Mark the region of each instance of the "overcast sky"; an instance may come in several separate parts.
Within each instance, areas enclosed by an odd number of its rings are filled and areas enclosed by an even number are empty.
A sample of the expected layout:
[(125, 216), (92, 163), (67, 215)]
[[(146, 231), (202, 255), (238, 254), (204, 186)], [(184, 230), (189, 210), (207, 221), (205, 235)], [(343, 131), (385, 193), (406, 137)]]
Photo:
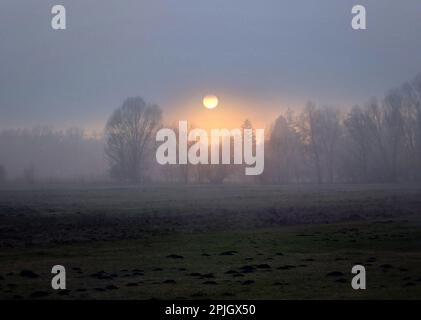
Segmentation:
[[(281, 107), (297, 107), (312, 99), (318, 103), (347, 107), (382, 94), (388, 89), (414, 77), (421, 69), (421, 0), (375, 0), (371, 1), (333, 0), (120, 0), (62, 0), (58, 1), (32, 0), (0, 0), (0, 128), (45, 124), (57, 127), (74, 126), (85, 128), (101, 128), (112, 110), (119, 106), (126, 97), (140, 95), (146, 100), (160, 105), (167, 116), (187, 118), (192, 107), (200, 108), (201, 96), (212, 92), (221, 98), (221, 107), (240, 117), (258, 117), (270, 122)], [(358, 32), (351, 30), (351, 9), (354, 4), (366, 4), (369, 30)], [(67, 31), (55, 31), (50, 28), (51, 8), (55, 4), (64, 4), (67, 10)]]

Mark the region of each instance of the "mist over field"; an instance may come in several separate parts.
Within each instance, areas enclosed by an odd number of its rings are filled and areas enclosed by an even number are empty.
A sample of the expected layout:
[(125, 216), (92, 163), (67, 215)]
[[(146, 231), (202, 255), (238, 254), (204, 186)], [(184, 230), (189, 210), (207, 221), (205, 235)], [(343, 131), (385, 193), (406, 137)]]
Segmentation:
[[(0, 286), (0, 298), (5, 299), (305, 299), (407, 299), (421, 297), (420, 213), (421, 117), (421, 75), (389, 92), (381, 99), (372, 99), (366, 104), (346, 111), (331, 107), (320, 107), (311, 102), (299, 110), (287, 110), (274, 120), (265, 137), (265, 169), (262, 175), (244, 176), (244, 164), (158, 165), (155, 158), (156, 132), (165, 125), (161, 108), (138, 97), (128, 97), (110, 116), (101, 135), (89, 135), (78, 129), (59, 131), (46, 127), (6, 130), (0, 133), (0, 249), (0, 280), (7, 279), (6, 287)], [(50, 287), (50, 267), (58, 263), (66, 266), (72, 289), (52, 291)], [(362, 265), (370, 276), (370, 290), (358, 291), (350, 289), (350, 267)], [(243, 129), (253, 129), (252, 121), (246, 118), (239, 127)], [(258, 147), (254, 135), (249, 135), (251, 146)]]
[[(154, 155), (159, 144), (156, 140), (156, 132), (163, 127), (178, 129), (176, 125), (165, 123), (163, 119), (164, 114), (159, 106), (146, 102), (140, 97), (129, 97), (110, 115), (102, 133), (88, 134), (77, 128), (62, 130), (39, 126), (32, 129), (12, 129), (0, 131), (0, 183), (22, 182), (32, 184), (38, 182), (104, 182), (111, 181), (147, 184), (167, 182), (176, 183), (205, 183), (244, 182), (262, 184), (308, 183), (346, 183), (419, 182), (421, 169), (421, 74), (411, 80), (387, 92), (384, 97), (370, 99), (362, 106), (355, 105), (349, 111), (332, 106), (318, 106), (310, 101), (300, 109), (286, 109), (266, 128), (264, 161), (265, 165), (264, 173), (252, 179), (244, 175), (241, 165), (190, 164), (170, 165), (158, 165)], [(238, 122), (238, 128), (255, 130), (252, 118)], [(253, 132), (253, 149), (257, 148)], [(234, 155), (233, 144), (229, 154)], [(177, 147), (181, 143), (177, 135)], [(190, 129), (195, 129), (194, 125), (190, 124)]]
[[(367, 30), (354, 30), (351, 26), (353, 1), (231, 0), (62, 1), (66, 11), (66, 29), (52, 29), (51, 0), (27, 1), (1, 0), (0, 11), (0, 299), (70, 299), (75, 300), (120, 299), (421, 299), (421, 74), (421, 1), (364, 0), (359, 2), (367, 8)], [(367, 289), (351, 286), (353, 266), (364, 266), (369, 279)], [(51, 287), (52, 266), (65, 267), (67, 289)], [(233, 134), (218, 144), (207, 137), (213, 128), (240, 131), (241, 141)], [(247, 175), (247, 168), (257, 166), (260, 153), (265, 166), (261, 174)], [(172, 146), (160, 155), (156, 151), (167, 143)], [(257, 129), (264, 129), (264, 138), (260, 141)], [(160, 164), (170, 157), (173, 164)], [(239, 153), (242, 160), (234, 164)], [(186, 120), (187, 133), (182, 130)]]
[[(192, 128), (234, 128), (249, 127), (266, 129), (265, 172), (251, 183), (387, 182), (419, 180), (420, 146), (420, 90), (421, 48), (417, 45), (421, 30), (419, 1), (409, 0), (403, 5), (394, 1), (362, 1), (368, 12), (368, 28), (360, 33), (350, 27), (352, 2), (327, 0), (321, 3), (267, 0), (264, 6), (252, 0), (205, 2), (183, 0), (182, 7), (164, 0), (114, 3), (95, 0), (88, 3), (78, 0), (67, 4), (67, 30), (51, 30), (51, 1), (45, 0), (22, 4), (7, 0), (0, 5), (0, 39), (2, 43), (0, 85), (0, 181), (19, 182), (135, 180), (146, 182), (220, 183), (245, 180), (240, 171), (230, 167), (219, 170), (198, 166), (191, 168), (158, 167), (154, 158), (154, 135), (159, 127), (176, 127), (178, 120), (187, 120)], [(118, 164), (106, 150), (110, 151), (110, 121), (114, 112), (135, 97), (141, 97), (135, 108), (138, 113), (156, 104), (161, 112), (151, 128), (138, 129), (149, 137), (136, 157), (138, 164)], [(220, 99), (220, 106), (210, 111), (202, 107), (201, 100), (206, 94), (216, 94)]]

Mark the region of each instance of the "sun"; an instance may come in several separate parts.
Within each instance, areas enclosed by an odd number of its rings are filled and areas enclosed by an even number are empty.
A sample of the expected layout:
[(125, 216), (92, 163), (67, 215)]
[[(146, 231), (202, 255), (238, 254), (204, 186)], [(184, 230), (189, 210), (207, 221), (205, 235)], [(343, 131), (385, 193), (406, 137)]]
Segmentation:
[(219, 101), (217, 96), (213, 95), (208, 95), (203, 98), (203, 104), (206, 108), (211, 109), (212, 109), (218, 106)]

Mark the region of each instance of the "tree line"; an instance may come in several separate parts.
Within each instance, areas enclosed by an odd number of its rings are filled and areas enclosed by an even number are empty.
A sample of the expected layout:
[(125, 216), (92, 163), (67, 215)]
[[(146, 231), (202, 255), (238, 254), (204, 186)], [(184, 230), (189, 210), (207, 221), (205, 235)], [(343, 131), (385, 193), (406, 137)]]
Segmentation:
[(363, 183), (413, 181), (421, 181), (421, 73), (412, 80), (397, 88), (391, 90), (380, 100), (373, 98), (362, 106), (355, 105), (350, 111), (343, 113), (332, 107), (318, 107), (310, 101), (301, 112), (289, 112), (277, 118), (271, 129), (268, 145), (268, 180), (277, 183), (302, 182), (332, 183), (337, 182)]
[[(284, 110), (266, 131), (265, 148), (265, 169), (262, 175), (254, 177), (244, 176), (244, 168), (239, 165), (157, 165), (155, 158), (156, 143), (155, 139), (156, 131), (163, 127), (162, 118), (163, 113), (159, 106), (147, 103), (140, 97), (127, 98), (111, 115), (106, 124), (104, 132), (100, 137), (88, 136), (78, 129), (59, 131), (44, 127), (0, 131), (0, 183), (10, 180), (20, 180), (30, 183), (43, 179), (84, 180), (113, 180), (136, 183), (164, 182), (171, 183), (209, 183), (238, 182), (280, 184), (293, 183), (378, 183), (419, 182), (421, 178), (421, 73), (413, 79), (389, 91), (380, 99), (373, 98), (363, 105), (357, 105), (348, 110), (335, 107), (318, 106), (311, 101), (299, 110)], [(247, 119), (240, 125), (244, 128), (253, 128), (252, 122)]]

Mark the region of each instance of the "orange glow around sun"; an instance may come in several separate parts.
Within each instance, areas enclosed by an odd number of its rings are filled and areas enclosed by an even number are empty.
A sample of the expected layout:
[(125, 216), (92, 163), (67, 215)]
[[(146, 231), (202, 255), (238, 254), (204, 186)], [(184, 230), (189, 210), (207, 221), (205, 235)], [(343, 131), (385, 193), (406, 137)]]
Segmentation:
[[(165, 115), (164, 122), (173, 125), (177, 125), (179, 120), (186, 120), (191, 128), (201, 128), (207, 131), (213, 129), (228, 128), (226, 129), (240, 128), (245, 119), (250, 119), (254, 128), (266, 128), (277, 116), (279, 112), (278, 102), (269, 101), (269, 102), (259, 99), (244, 98), (240, 95), (236, 96), (224, 93), (220, 93), (221, 95), (211, 97), (198, 94), (187, 95), (179, 99), (173, 100), (172, 107)], [(262, 110), (268, 110), (263, 113)]]
[(211, 109), (213, 109), (217, 107), (219, 102), (219, 100), (217, 96), (213, 95), (208, 95), (203, 98), (203, 104), (206, 108)]

